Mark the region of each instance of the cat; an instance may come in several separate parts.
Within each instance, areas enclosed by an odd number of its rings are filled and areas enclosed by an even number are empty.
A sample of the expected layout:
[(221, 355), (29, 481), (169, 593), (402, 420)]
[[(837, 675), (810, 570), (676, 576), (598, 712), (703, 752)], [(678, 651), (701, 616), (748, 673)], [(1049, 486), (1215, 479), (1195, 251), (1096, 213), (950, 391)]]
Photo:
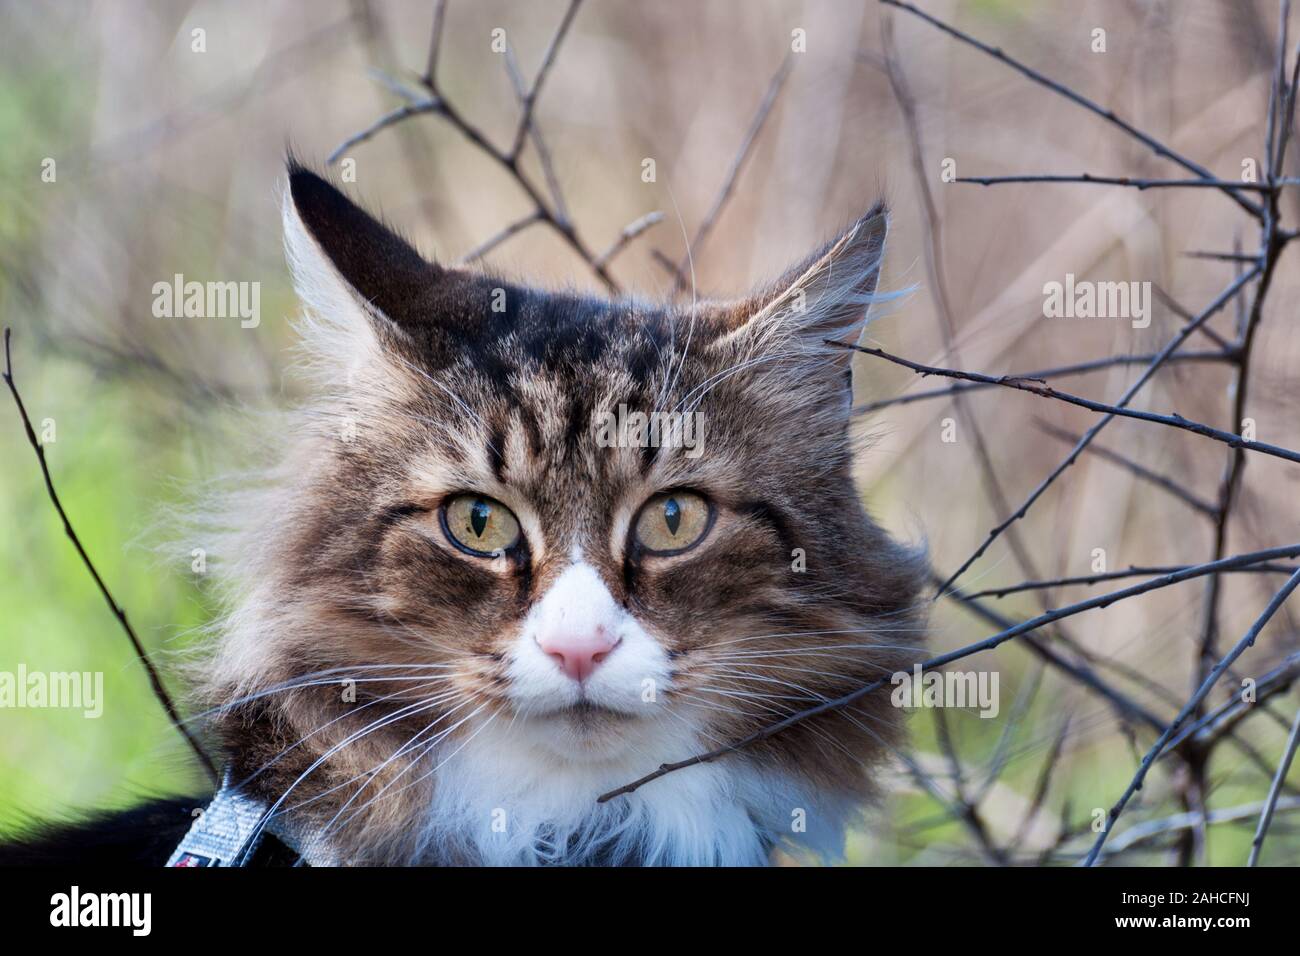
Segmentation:
[[(723, 758), (678, 770), (601, 804), (596, 798), (661, 766), (722, 745), (921, 660), (924, 552), (894, 540), (865, 513), (852, 478), (851, 352), (874, 301), (888, 218), (881, 204), (765, 289), (737, 300), (662, 304), (541, 290), (477, 271), (437, 265), (317, 173), (290, 158), (283, 210), (286, 252), (304, 309), (300, 326), (314, 398), (273, 435), (285, 452), (263, 481), (231, 498), (225, 576), (229, 604), (199, 674), (199, 698), (235, 787), (274, 811), (277, 860), (290, 861), (310, 843), (309, 861), (357, 865), (764, 865), (778, 849), (832, 860), (878, 789), (874, 777), (903, 736), (903, 715), (883, 693), (803, 721)], [(96, 822), (105, 860), (162, 864), (203, 801), (166, 801)], [(684, 432), (601, 429), (612, 415), (696, 415), (695, 444), (671, 440)], [(54, 829), (0, 852), (0, 861), (33, 860), (69, 836)]]

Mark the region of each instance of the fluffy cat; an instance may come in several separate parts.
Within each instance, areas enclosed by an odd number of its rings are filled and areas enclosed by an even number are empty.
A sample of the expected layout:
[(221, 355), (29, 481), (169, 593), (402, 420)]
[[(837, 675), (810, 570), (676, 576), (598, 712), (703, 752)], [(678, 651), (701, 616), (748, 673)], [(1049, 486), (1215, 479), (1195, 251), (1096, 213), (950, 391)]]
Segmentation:
[[(847, 826), (873, 794), (872, 772), (901, 738), (902, 716), (883, 693), (807, 721), (720, 760), (683, 769), (603, 804), (596, 797), (667, 762), (714, 748), (920, 660), (922, 555), (895, 542), (865, 514), (852, 479), (850, 351), (825, 340), (856, 342), (875, 292), (887, 221), (880, 205), (765, 290), (740, 300), (669, 305), (545, 291), (433, 263), (315, 173), (291, 161), (283, 213), (287, 253), (305, 310), (301, 326), (317, 397), (283, 428), (284, 464), (231, 505), (236, 532), (224, 551), (229, 604), (202, 672), (201, 694), (233, 781), (272, 808), (288, 845), (310, 840), (323, 860), (349, 864), (763, 864), (778, 845), (835, 857)], [(609, 441), (608, 416), (658, 412), (697, 414), (696, 448), (667, 440)]]

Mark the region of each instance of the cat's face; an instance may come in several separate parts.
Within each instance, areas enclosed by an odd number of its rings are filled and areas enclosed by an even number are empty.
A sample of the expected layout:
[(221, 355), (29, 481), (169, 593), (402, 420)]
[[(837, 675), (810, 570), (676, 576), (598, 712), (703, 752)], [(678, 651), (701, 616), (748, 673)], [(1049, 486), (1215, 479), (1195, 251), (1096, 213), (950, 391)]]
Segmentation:
[[(313, 174), (295, 169), (287, 212), (290, 251), (314, 326), (316, 358), (333, 380), (332, 394), (315, 407), (295, 451), (294, 487), (265, 531), (268, 609), (260, 647), (231, 650), (226, 659), (266, 671), (245, 686), (330, 673), (357, 680), (355, 702), (337, 703), (337, 686), (305, 690), (285, 712), (300, 736), (328, 717), (351, 731), (390, 713), (389, 724), (365, 732), (368, 760), (395, 754), (394, 766), (421, 762), (411, 781), (484, 733), (589, 781), (572, 798), (590, 802), (604, 786), (740, 737), (799, 710), (851, 691), (915, 659), (920, 639), (913, 609), (920, 565), (865, 517), (850, 476), (848, 351), (825, 346), (860, 329), (884, 235), (884, 215), (876, 212), (761, 296), (726, 304), (655, 306), (540, 292), (491, 277), (433, 267)], [(898, 716), (881, 697), (802, 725), (745, 755), (842, 791), (859, 787), (863, 763), (896, 737)], [(346, 707), (367, 704), (370, 714), (352, 721)]]

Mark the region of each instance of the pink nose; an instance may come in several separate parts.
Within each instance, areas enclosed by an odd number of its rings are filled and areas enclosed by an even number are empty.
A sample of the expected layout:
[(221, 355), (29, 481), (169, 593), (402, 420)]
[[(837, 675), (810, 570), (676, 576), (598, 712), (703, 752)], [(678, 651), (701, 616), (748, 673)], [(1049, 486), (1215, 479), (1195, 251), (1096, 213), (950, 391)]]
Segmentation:
[(555, 660), (569, 677), (579, 682), (585, 681), (600, 663), (604, 661), (619, 642), (618, 638), (609, 636), (602, 627), (585, 633), (564, 632), (557, 634), (549, 634), (538, 639), (539, 647)]

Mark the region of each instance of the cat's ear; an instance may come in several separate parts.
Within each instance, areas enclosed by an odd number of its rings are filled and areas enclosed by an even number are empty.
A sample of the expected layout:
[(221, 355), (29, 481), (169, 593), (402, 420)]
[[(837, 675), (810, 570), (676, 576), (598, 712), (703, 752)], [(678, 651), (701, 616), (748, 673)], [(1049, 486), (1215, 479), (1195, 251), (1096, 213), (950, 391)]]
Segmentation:
[(429, 296), (448, 271), (424, 259), (407, 241), (347, 198), (331, 183), (291, 159), (288, 164), (288, 186), (283, 211), (286, 250), (299, 296), (311, 312), (337, 326), (360, 319), (405, 329), (426, 318)]
[(839, 236), (787, 271), (777, 282), (742, 301), (729, 303), (720, 314), (726, 337), (752, 352), (779, 355), (795, 361), (811, 361), (833, 370), (848, 371), (854, 352), (827, 342), (857, 343), (867, 322), (869, 308), (876, 299), (877, 286), (888, 226), (886, 206), (879, 203)]

